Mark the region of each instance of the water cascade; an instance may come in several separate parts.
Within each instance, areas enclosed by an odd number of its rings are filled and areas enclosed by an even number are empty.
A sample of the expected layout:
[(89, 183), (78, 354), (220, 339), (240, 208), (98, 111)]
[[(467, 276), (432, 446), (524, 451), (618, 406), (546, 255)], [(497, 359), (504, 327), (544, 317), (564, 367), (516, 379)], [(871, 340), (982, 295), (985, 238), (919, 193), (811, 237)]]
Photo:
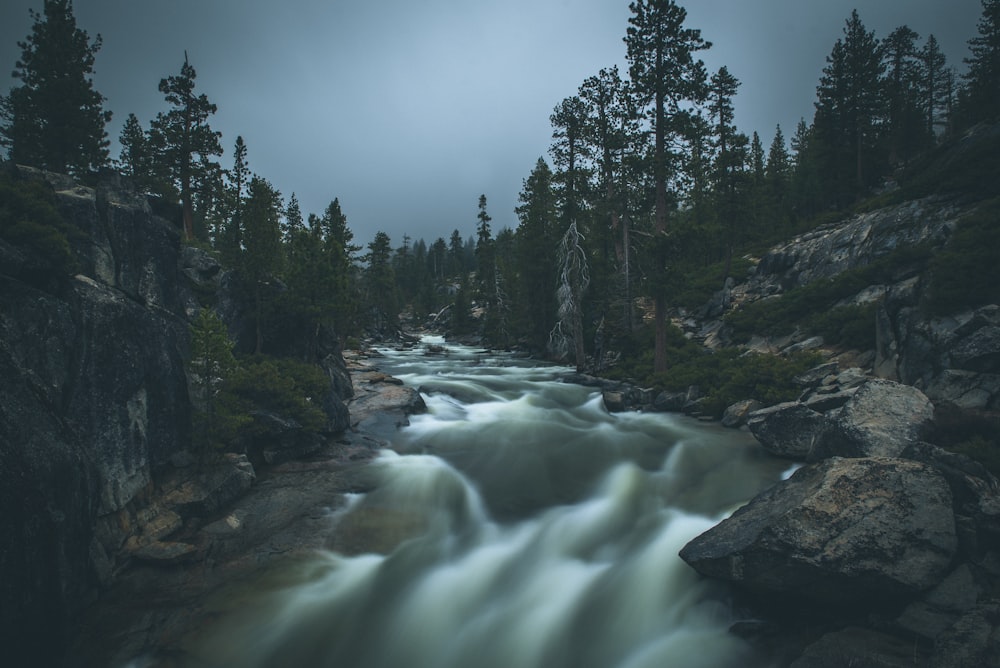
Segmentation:
[(422, 391), (429, 412), (414, 417), (372, 465), (379, 486), (330, 518), (331, 537), (353, 524), (383, 535), (382, 550), (353, 555), (328, 552), (295, 564), (297, 585), (269, 592), (211, 633), (204, 653), (211, 665), (257, 667), (558, 668), (763, 666), (744, 643), (726, 631), (734, 619), (723, 587), (702, 579), (676, 556), (683, 545), (781, 476), (784, 465), (764, 455), (747, 434), (671, 414), (608, 413), (594, 390), (558, 381), (569, 370), (447, 344), (447, 354), (386, 350), (379, 367)]

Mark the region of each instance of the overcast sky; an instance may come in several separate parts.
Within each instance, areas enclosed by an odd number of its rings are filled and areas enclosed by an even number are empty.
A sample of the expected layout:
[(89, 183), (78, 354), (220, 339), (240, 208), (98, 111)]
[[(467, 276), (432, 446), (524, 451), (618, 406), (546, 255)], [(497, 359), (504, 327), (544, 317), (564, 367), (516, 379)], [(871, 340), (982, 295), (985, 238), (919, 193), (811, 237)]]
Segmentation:
[[(630, 14), (626, 0), (79, 0), (73, 7), (80, 28), (104, 38), (95, 66), (95, 85), (115, 114), (107, 133), (115, 141), (128, 114), (135, 113), (144, 126), (167, 105), (156, 88), (161, 78), (179, 73), (185, 49), (198, 74), (197, 85), (219, 108), (209, 124), (223, 134), (223, 167), (231, 166), (235, 137), (245, 137), (251, 170), (272, 182), (286, 197), (295, 191), (304, 212), (320, 213), (337, 196), (358, 242), (367, 244), (381, 229), (399, 246), (404, 233), (430, 242), (457, 229), (467, 238), (475, 229), (478, 195), (486, 194), (494, 228), (518, 225), (514, 210), (523, 180), (551, 143), (549, 116), (557, 103), (576, 92), (583, 80), (616, 63), (627, 77), (624, 38)], [(779, 122), (787, 139), (801, 117), (811, 122), (816, 85), (827, 56), (854, 7), (879, 39), (904, 23), (925, 38), (933, 32), (951, 64), (960, 71), (982, 10), (980, 0), (687, 0), (688, 26), (700, 29), (713, 48), (701, 54), (710, 72), (724, 65), (743, 82), (736, 100), (736, 124), (747, 134), (758, 131), (766, 149)], [(0, 7), (0, 92), (17, 83), (9, 75), (32, 24), (28, 8), (42, 9), (42, 0), (2, 0)]]

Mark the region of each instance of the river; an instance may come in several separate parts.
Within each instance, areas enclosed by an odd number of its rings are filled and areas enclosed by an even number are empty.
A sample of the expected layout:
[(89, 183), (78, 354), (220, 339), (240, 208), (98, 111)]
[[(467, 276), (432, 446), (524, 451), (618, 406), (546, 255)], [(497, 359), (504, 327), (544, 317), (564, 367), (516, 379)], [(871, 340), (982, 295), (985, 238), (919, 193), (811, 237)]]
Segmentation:
[(727, 630), (734, 618), (723, 586), (702, 579), (676, 556), (683, 545), (782, 476), (787, 464), (765, 455), (748, 434), (672, 414), (607, 413), (596, 390), (559, 381), (570, 370), (503, 355), (495, 356), (428, 337), (423, 344), (446, 345), (447, 354), (427, 354), (423, 346), (407, 351), (385, 350), (378, 367), (422, 391), (429, 410), (393, 435), (392, 445), (372, 465), (379, 487), (330, 515), (330, 534), (370, 531), (383, 537), (384, 548), (355, 554), (327, 552), (296, 566), (295, 585), (262, 595), (214, 635), (205, 655), (215, 664), (247, 667), (452, 668), (686, 668), (767, 665)]

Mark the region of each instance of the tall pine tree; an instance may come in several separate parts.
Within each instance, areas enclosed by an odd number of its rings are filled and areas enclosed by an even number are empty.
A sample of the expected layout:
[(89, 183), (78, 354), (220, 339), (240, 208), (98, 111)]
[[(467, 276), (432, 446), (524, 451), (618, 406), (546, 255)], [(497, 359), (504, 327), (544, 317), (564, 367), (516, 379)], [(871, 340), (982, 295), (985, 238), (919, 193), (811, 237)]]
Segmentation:
[(29, 10), (34, 22), (26, 41), (17, 42), (23, 53), (15, 65), (13, 77), (23, 82), (0, 99), (0, 144), (6, 148), (12, 161), (58, 172), (78, 175), (107, 165), (109, 158), (106, 125), (111, 120), (111, 112), (103, 109), (104, 97), (94, 89), (92, 79), (95, 56), (101, 46), (100, 34), (91, 42), (87, 32), (77, 28), (71, 0), (44, 0), (42, 14)]
[(208, 168), (219, 167), (211, 158), (223, 154), (220, 142), (221, 133), (213, 131), (208, 124), (208, 118), (217, 111), (217, 107), (203, 94), (195, 94), (196, 69), (189, 63), (186, 52), (180, 74), (161, 79), (159, 89), (171, 107), (168, 111), (159, 113), (151, 124), (150, 139), (157, 156), (157, 164), (162, 173), (178, 190), (182, 206), (184, 230), (187, 239), (193, 238), (194, 215), (194, 192), (195, 184)]
[[(666, 233), (669, 204), (667, 186), (674, 165), (669, 156), (668, 141), (679, 129), (679, 121), (685, 112), (681, 106), (687, 102), (704, 100), (706, 93), (706, 74), (703, 63), (693, 57), (698, 51), (710, 48), (711, 44), (703, 40), (699, 30), (683, 27), (687, 12), (672, 0), (637, 0), (630, 4), (631, 15), (625, 39), (631, 77), (635, 91), (644, 106), (649, 107), (654, 140), (653, 165), (655, 200), (655, 233), (662, 235)], [(661, 285), (654, 288), (655, 329), (654, 371), (664, 372), (667, 366), (666, 353), (666, 298)], [(667, 259), (662, 252), (654, 261), (659, 265), (665, 265)]]

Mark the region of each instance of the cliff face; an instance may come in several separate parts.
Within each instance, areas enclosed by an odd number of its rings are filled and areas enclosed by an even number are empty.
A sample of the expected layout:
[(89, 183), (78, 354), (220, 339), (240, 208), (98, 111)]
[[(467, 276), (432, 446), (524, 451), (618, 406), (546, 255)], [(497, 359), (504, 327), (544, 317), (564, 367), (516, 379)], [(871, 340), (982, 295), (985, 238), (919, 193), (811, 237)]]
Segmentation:
[(189, 337), (184, 308), (186, 291), (178, 279), (179, 234), (173, 223), (153, 214), (146, 200), (129, 193), (113, 175), (91, 190), (62, 177), (17, 167), (14, 178), (46, 180), (56, 192), (57, 206), (64, 219), (83, 233), (72, 241), (81, 273), (57, 287), (40, 283), (30, 269), (39, 263), (30, 250), (0, 242), (0, 508), (0, 569), (4, 574), (0, 628), (11, 646), (36, 647), (43, 664), (46, 650), (59, 651), (72, 619), (111, 576), (116, 545), (128, 530), (122, 510), (150, 487), (153, 472), (189, 443), (191, 418), (183, 360)]
[[(161, 480), (185, 475), (170, 463), (190, 461), (192, 410), (185, 367), (190, 342), (189, 319), (199, 308), (193, 292), (212, 290), (230, 307), (230, 331), (245, 329), (238, 295), (227, 294), (223, 269), (208, 254), (180, 245), (179, 211), (136, 194), (116, 173), (103, 174), (96, 188), (83, 187), (68, 177), (8, 164), (0, 165), (15, 186), (43, 185), (63, 222), (78, 274), (54, 279), (48, 259), (31, 244), (0, 240), (0, 573), (0, 644), (14, 648), (34, 665), (57, 665), (80, 613), (142, 547), (181, 527), (186, 508), (216, 506), (244, 491), (255, 475), (245, 457), (232, 456), (219, 471), (205, 472), (215, 498), (166, 508)], [(350, 395), (350, 382), (335, 337), (328, 335), (315, 356), (330, 379), (331, 393), (322, 400), (329, 419), (324, 431), (337, 433), (350, 425), (342, 399)], [(0, 215), (16, 216), (15, 207), (0, 201)], [(281, 449), (280, 433), (269, 447)]]

